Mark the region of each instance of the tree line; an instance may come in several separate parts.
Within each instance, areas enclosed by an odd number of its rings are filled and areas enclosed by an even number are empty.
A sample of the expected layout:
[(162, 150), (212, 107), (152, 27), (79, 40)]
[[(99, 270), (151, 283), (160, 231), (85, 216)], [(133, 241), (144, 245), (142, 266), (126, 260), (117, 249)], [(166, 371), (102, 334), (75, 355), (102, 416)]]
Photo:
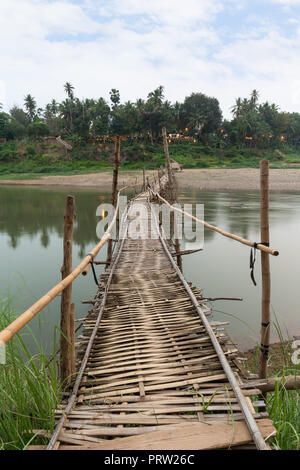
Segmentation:
[(38, 107), (36, 100), (31, 94), (25, 95), (23, 107), (15, 106), (6, 114), (0, 106), (0, 138), (7, 140), (18, 140), (24, 138), (38, 138), (66, 134), (83, 138), (118, 135), (134, 138), (148, 139), (152, 143), (161, 136), (161, 127), (166, 126), (169, 133), (192, 136), (195, 140), (214, 147), (224, 147), (232, 145), (254, 147), (270, 147), (284, 142), (295, 146), (300, 143), (300, 114), (282, 112), (276, 104), (267, 102), (259, 103), (259, 94), (255, 89), (248, 98), (237, 98), (232, 110), (232, 120), (224, 120), (218, 100), (198, 92), (187, 96), (182, 103), (177, 101), (173, 103), (165, 99), (163, 85), (148, 93), (147, 100), (139, 99), (122, 103), (118, 89), (111, 89), (109, 103), (104, 98), (94, 99), (80, 99), (76, 97), (74, 87), (69, 81), (64, 84), (66, 97), (60, 104), (54, 99), (43, 108)]

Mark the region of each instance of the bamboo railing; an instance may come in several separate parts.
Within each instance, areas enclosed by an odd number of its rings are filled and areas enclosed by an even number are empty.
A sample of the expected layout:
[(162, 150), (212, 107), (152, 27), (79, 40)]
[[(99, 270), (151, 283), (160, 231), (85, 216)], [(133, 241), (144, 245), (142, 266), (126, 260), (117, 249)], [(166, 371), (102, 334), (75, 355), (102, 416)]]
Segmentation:
[(267, 246), (258, 243), (258, 244), (231, 233), (225, 231), (220, 228), (207, 223), (203, 220), (197, 218), (189, 213), (178, 208), (174, 206), (156, 192), (152, 190), (150, 190), (154, 196), (158, 197), (162, 201), (172, 209), (190, 218), (196, 222), (201, 224), (205, 227), (213, 231), (217, 232), (226, 237), (234, 240), (242, 244), (252, 247), (256, 248), (256, 249), (274, 256), (279, 256), (279, 251), (273, 249)]

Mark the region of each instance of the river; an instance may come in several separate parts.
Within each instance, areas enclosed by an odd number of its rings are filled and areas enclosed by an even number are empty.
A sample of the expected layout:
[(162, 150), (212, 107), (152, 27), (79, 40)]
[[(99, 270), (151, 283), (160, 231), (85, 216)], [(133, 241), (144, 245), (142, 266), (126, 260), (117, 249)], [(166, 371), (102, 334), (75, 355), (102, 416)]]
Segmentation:
[[(62, 256), (63, 217), (66, 195), (73, 194), (76, 199), (76, 221), (74, 233), (73, 266), (77, 264), (98, 241), (96, 233), (96, 209), (99, 204), (110, 200), (110, 194), (100, 192), (94, 189), (65, 188), (7, 187), (0, 187), (0, 298), (8, 300), (15, 311), (20, 314), (59, 281)], [(214, 319), (231, 321), (226, 330), (243, 351), (257, 343), (260, 329), (260, 301), (261, 293), (260, 256), (258, 252), (255, 268), (256, 288), (250, 279), (249, 258), (250, 248), (205, 229), (204, 250), (199, 252), (183, 257), (184, 274), (194, 285), (203, 289), (205, 297), (242, 297), (243, 301), (218, 301), (211, 303)], [(300, 276), (300, 246), (299, 242), (300, 224), (300, 193), (272, 192), (270, 199), (270, 232), (271, 246), (281, 252), (278, 258), (271, 257), (272, 289), (271, 301), (272, 307), (272, 322), (279, 323), (284, 336), (300, 335), (300, 326), (298, 292)], [(253, 241), (260, 242), (259, 192), (209, 191), (181, 190), (179, 194), (180, 203), (199, 203), (204, 205), (205, 221)], [(52, 352), (54, 333), (58, 337), (60, 302), (58, 297), (35, 319), (29, 324), (46, 353)], [(76, 306), (76, 318), (83, 318), (90, 307), (81, 304), (81, 300), (92, 298), (96, 290), (91, 271), (87, 277), (80, 276), (73, 284), (73, 300)], [(198, 247), (183, 240), (181, 250)], [(278, 335), (273, 323), (271, 339), (278, 342)], [(104, 248), (98, 260), (105, 260), (106, 252)], [(31, 335), (26, 331), (22, 334), (32, 343)], [(97, 275), (103, 271), (103, 267), (97, 266)]]

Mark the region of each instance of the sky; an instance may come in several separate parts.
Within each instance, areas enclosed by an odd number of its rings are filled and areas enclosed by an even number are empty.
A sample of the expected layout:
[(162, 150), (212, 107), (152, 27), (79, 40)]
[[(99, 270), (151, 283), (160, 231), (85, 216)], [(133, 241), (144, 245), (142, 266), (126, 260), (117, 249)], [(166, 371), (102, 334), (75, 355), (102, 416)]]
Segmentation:
[(74, 85), (76, 97), (97, 98), (101, 96), (108, 100), (110, 88), (119, 88), (122, 102), (139, 98), (146, 98), (148, 93), (160, 85), (165, 86), (165, 97), (172, 102), (180, 101), (193, 92), (201, 92), (218, 99), (225, 117), (230, 118), (230, 110), (237, 97), (247, 97), (254, 88), (260, 92), (260, 100), (274, 102), (284, 111), (300, 111), (300, 0), (78, 0), (1, 0), (0, 8), (0, 102), (7, 111), (14, 105), (23, 105), (24, 97), (28, 92), (36, 98), (39, 107), (43, 107), (54, 98), (59, 101), (65, 98), (63, 85), (67, 80)]

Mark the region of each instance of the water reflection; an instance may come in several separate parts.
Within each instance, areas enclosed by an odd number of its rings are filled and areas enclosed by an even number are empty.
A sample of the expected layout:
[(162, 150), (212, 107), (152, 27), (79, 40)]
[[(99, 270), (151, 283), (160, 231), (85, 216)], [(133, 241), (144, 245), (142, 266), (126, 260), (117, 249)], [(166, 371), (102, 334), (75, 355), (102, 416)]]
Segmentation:
[(51, 237), (55, 233), (60, 239), (63, 235), (63, 218), (66, 195), (70, 193), (74, 194), (76, 198), (76, 220), (74, 234), (74, 242), (79, 248), (79, 253), (84, 254), (86, 250), (86, 246), (97, 241), (96, 230), (96, 207), (102, 202), (108, 201), (110, 197), (109, 193), (100, 195), (98, 191), (74, 190), (67, 189), (55, 190), (32, 188), (8, 187), (0, 187), (0, 233), (6, 233), (9, 237), (9, 243), (11, 248), (16, 249), (22, 237), (26, 234), (32, 241), (37, 234), (40, 234), (40, 244), (46, 249), (49, 245)]

